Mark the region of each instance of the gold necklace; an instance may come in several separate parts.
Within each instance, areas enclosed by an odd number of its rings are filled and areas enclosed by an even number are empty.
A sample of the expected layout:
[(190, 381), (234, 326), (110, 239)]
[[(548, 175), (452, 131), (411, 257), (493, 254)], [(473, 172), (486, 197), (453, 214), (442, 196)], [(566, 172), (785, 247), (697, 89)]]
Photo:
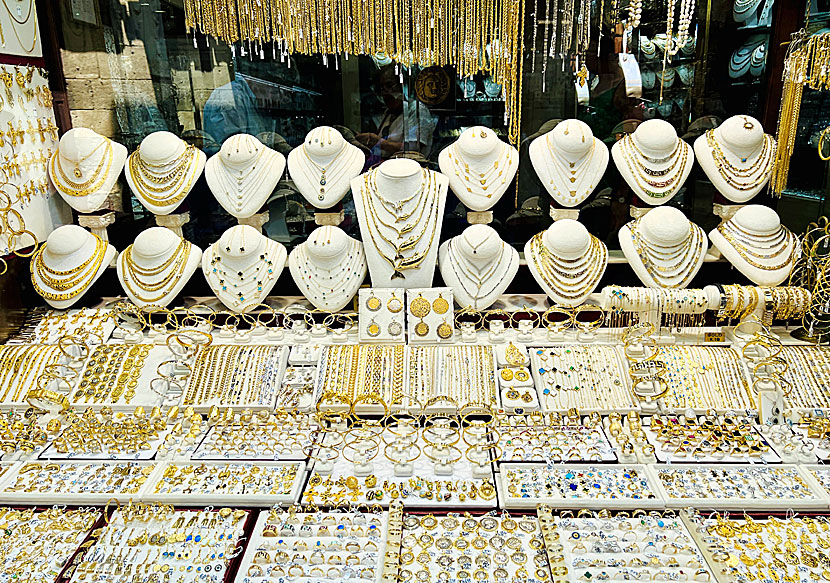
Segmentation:
[[(466, 294), (473, 298), (474, 303), (473, 308), (477, 308), (478, 301), (492, 294), (501, 284), (509, 272), (513, 262), (513, 253), (509, 253), (508, 261), (503, 273), (498, 281), (493, 285), (491, 289), (482, 293), (482, 289), (502, 265), (502, 261), (506, 250), (506, 245), (502, 240), (502, 246), (497, 256), (492, 263), (492, 267), (487, 266), (480, 270), (469, 265), (464, 265), (465, 260), (462, 253), (456, 253), (453, 249), (454, 239), (450, 239), (447, 248), (447, 259), (461, 287)], [(465, 284), (465, 279), (475, 285), (476, 289), (474, 294)], [(457, 271), (461, 270), (461, 276)]]
[[(304, 142), (300, 147), (302, 153), (309, 164), (320, 174), (319, 183), (320, 188), (317, 196), (319, 201), (325, 200), (326, 186), (328, 183), (327, 173), (328, 171), (327, 167), (317, 164), (308, 153)], [(341, 149), (329, 163), (329, 167), (333, 169), (337, 169), (337, 161), (344, 155), (348, 148), (346, 143), (344, 142)]]
[(501, 178), (501, 185), (506, 184), (507, 178), (503, 173), (512, 166), (513, 158), (511, 149), (499, 140), (499, 145), (502, 149), (490, 169), (484, 173), (474, 173), (478, 176), (471, 176), (470, 165), (459, 156), (457, 142), (448, 149), (448, 156), (453, 165), (455, 176), (462, 179), (468, 192), (491, 198), (495, 192), (486, 192), (493, 186), (489, 181), (494, 178), (494, 182)]
[[(726, 229), (723, 224), (718, 227), (719, 232), (748, 264), (759, 269), (766, 271), (775, 271), (786, 267), (791, 264), (797, 251), (801, 248), (797, 243), (797, 237), (791, 232), (787, 231), (789, 235), (779, 251), (766, 255), (759, 254), (755, 252), (744, 242), (740, 240)], [(770, 259), (775, 257), (784, 256), (784, 251), (789, 244), (790, 250), (779, 264), (774, 265), (770, 265), (756, 261), (752, 257), (764, 259)], [(787, 229), (782, 225), (781, 229)]]
[[(105, 152), (96, 168), (89, 179), (81, 183), (76, 183), (66, 175), (60, 163), (59, 158), (67, 159), (60, 154), (60, 150), (51, 158), (52, 174), (54, 179), (56, 171), (62, 180), (53, 180), (58, 189), (64, 194), (75, 197), (86, 196), (99, 190), (103, 185), (108, 177), (114, 157), (111, 140), (106, 139), (87, 156), (77, 161), (73, 172), (77, 178), (81, 178), (80, 164), (91, 156), (100, 146), (106, 144)], [(105, 163), (107, 168), (102, 172)]]
[[(585, 255), (575, 260), (563, 260), (557, 257), (548, 249), (543, 240), (544, 232), (536, 234), (531, 240), (529, 247), (531, 259), (543, 281), (557, 295), (568, 300), (575, 300), (581, 298), (595, 288), (601, 278), (607, 263), (607, 248), (594, 236), (590, 235), (589, 249)], [(578, 270), (573, 270), (568, 264), (579, 262)]]
[[(710, 147), (713, 160), (721, 177), (732, 187), (741, 191), (751, 190), (763, 184), (768, 178), (773, 169), (772, 164), (773, 138), (765, 133), (762, 147), (756, 158), (748, 167), (744, 168), (734, 165), (728, 160), (715, 137), (714, 128), (706, 132), (707, 145)], [(742, 158), (742, 163), (746, 162), (747, 158)]]
[[(180, 281), (184, 274), (190, 252), (190, 243), (183, 238), (169, 258), (159, 266), (147, 269), (136, 264), (132, 258), (133, 244), (129, 245), (121, 255), (120, 260), (123, 281), (130, 293), (142, 302), (150, 304), (157, 302), (169, 294)], [(151, 277), (161, 274), (172, 264), (172, 268), (167, 275), (157, 282), (149, 282), (142, 278)], [(131, 279), (142, 293), (152, 293), (162, 290), (160, 295), (153, 297), (143, 296), (135, 290), (131, 284)], [(168, 289), (163, 289), (171, 283)]]
[[(85, 292), (95, 279), (106, 254), (108, 246), (96, 235), (92, 234), (95, 239), (95, 249), (90, 258), (82, 263), (80, 267), (73, 270), (63, 271), (53, 270), (44, 264), (42, 257), (45, 245), (38, 250), (30, 264), (31, 280), (36, 292), (47, 300), (62, 301), (71, 299)], [(69, 291), (65, 293), (53, 293), (42, 288), (38, 282), (38, 277), (52, 289), (60, 292)], [(57, 279), (50, 276), (49, 272), (53, 273), (72, 274), (64, 279)]]
[[(629, 224), (633, 244), (642, 263), (648, 273), (660, 287), (669, 288), (682, 288), (687, 285), (696, 272), (700, 255), (705, 251), (703, 233), (702, 228), (690, 222), (690, 232), (678, 248), (672, 247), (663, 247), (655, 250), (655, 245), (643, 238), (639, 230), (639, 218)], [(664, 261), (678, 259), (677, 265), (662, 266), (658, 263)]]
[[(650, 158), (640, 151), (630, 134), (620, 141), (620, 150), (629, 172), (633, 176), (638, 187), (649, 196), (660, 199), (670, 197), (682, 186), (685, 176), (685, 171), (688, 160), (689, 147), (679, 139), (674, 151), (668, 157), (659, 159)], [(672, 160), (671, 166), (662, 170), (655, 170), (648, 167), (640, 158), (648, 162), (657, 164)], [(652, 180), (649, 176), (660, 177), (664, 180)], [(676, 172), (667, 178), (664, 177), (677, 168)], [(676, 156), (678, 149), (682, 149), (680, 156)], [(651, 190), (654, 188), (668, 189), (659, 191)]]
[[(37, 41), (38, 28), (37, 16), (35, 12), (33, 38), (31, 47), (27, 49), (19, 35), (16, 26), (12, 25), (13, 32), (23, 50), (27, 53), (31, 53), (34, 49)], [(19, 25), (23, 25), (27, 23), (31, 17), (34, 11), (34, 4), (35, 0), (30, 0), (29, 11), (24, 20), (22, 21), (18, 20), (15, 16), (5, 0), (2, 0), (3, 4), (11, 19)]]
[[(197, 174), (198, 166), (194, 161), (196, 148), (191, 145), (187, 145), (184, 152), (171, 161), (163, 165), (153, 165), (142, 159), (140, 153), (140, 147), (129, 156), (128, 163), (133, 183), (137, 192), (148, 202), (156, 206), (169, 206), (178, 203), (188, 194)], [(158, 168), (173, 168), (165, 174), (157, 175)], [(155, 196), (158, 194), (168, 194), (164, 197)], [(157, 187), (152, 184), (162, 185)]]

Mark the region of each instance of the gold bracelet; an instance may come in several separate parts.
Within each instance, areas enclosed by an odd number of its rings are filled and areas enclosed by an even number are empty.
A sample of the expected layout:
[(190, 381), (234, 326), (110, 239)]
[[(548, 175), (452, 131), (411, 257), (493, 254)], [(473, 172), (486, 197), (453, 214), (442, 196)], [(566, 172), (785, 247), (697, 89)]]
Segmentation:
[(68, 410), (70, 406), (69, 402), (66, 396), (57, 392), (41, 388), (36, 388), (28, 391), (25, 397), (26, 402), (36, 409), (45, 410), (52, 412), (57, 408), (61, 412)]

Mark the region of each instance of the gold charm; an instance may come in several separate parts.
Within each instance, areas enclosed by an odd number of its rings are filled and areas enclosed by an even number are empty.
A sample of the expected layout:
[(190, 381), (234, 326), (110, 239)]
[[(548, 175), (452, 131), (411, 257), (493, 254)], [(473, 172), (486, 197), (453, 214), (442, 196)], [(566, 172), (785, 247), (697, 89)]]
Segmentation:
[(380, 327), (373, 319), (370, 323), (367, 328), (367, 334), (371, 337), (377, 337), (380, 333)]
[(505, 359), (507, 363), (513, 366), (522, 366), (525, 362), (525, 358), (521, 351), (510, 341), (505, 351)]
[(403, 308), (403, 304), (401, 300), (397, 297), (393, 291), (391, 298), (387, 302), (387, 309), (392, 313), (396, 313), (400, 312)]
[(446, 313), (449, 309), (449, 304), (447, 300), (443, 298), (440, 292), (438, 298), (433, 301), (432, 306), (433, 311), (438, 314), (442, 314)]
[(448, 323), (444, 322), (437, 327), (437, 333), (440, 338), (445, 339), (450, 338), (453, 334), (453, 329)]
[(415, 326), (414, 330), (417, 335), (422, 337), (427, 335), (429, 331), (429, 326), (425, 322), (421, 321)]
[(422, 318), (426, 316), (430, 313), (431, 309), (429, 301), (424, 298), (419, 294), (410, 304), (410, 312), (414, 317)]
[(375, 312), (380, 309), (382, 304), (380, 299), (375, 296), (372, 290), (370, 297), (366, 301), (366, 307), (371, 311)]

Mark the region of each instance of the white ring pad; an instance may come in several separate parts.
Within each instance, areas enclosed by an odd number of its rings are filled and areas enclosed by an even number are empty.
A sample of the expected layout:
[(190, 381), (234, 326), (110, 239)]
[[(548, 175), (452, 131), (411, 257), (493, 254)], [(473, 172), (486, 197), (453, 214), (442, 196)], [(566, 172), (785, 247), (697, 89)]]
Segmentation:
[(341, 229), (335, 226), (323, 226), (314, 230), (306, 241), (297, 246), (288, 257), (288, 266), (293, 279), (302, 293), (316, 308), (324, 311), (335, 312), (344, 308), (356, 294), (367, 273), (367, 265), (362, 242), (350, 237)]
[(609, 158), (609, 151), (605, 143), (593, 136), (590, 126), (579, 120), (569, 119), (561, 122), (551, 131), (533, 140), (529, 147), (530, 160), (542, 185), (556, 202), (565, 207), (575, 207), (585, 201), (595, 189), (607, 169)]
[(277, 281), (285, 265), (287, 253), (283, 245), (266, 237), (252, 227), (245, 225), (237, 225), (224, 232), (216, 242), (209, 246), (202, 255), (202, 270), (208, 283), (220, 301), (229, 309), (238, 313), (243, 313), (265, 300)]
[[(165, 227), (152, 227), (140, 232), (131, 248), (131, 260), (145, 270), (157, 269), (172, 257), (182, 240), (176, 233)], [(137, 297), (129, 288), (138, 289), (139, 293), (144, 291), (140, 284), (128, 276), (129, 271), (124, 266), (127, 250), (122, 251), (116, 264), (117, 274), (123, 290), (132, 302), (139, 307), (150, 305), (166, 306), (175, 299), (200, 265), (202, 250), (191, 243), (187, 248), (188, 254), (180, 276), (174, 277), (167, 292), (157, 301), (145, 301)], [(157, 275), (146, 277), (147, 283), (154, 284), (164, 279), (175, 266), (175, 258), (169, 267)], [(158, 291), (145, 292), (153, 297), (158, 297)]]
[[(569, 269), (573, 269), (576, 276), (567, 278), (560, 273), (549, 274), (541, 265), (541, 258), (534, 250), (534, 238), (526, 243), (524, 250), (526, 261), (531, 274), (549, 298), (559, 305), (568, 306), (581, 305), (596, 288), (603, 276), (607, 267), (607, 248), (603, 242), (593, 237), (581, 223), (571, 219), (562, 219), (555, 222), (541, 234), (541, 243), (549, 254), (561, 262), (566, 262)], [(593, 274), (586, 288), (582, 289), (578, 297), (564, 296), (565, 289), (558, 289), (550, 285), (561, 280), (569, 284), (579, 281), (587, 273)], [(597, 245), (595, 253), (591, 253), (591, 245)]]
[(669, 286), (662, 285), (647, 268), (644, 260), (634, 243), (632, 229), (637, 225), (637, 221), (632, 221), (621, 228), (618, 234), (620, 245), (624, 255), (637, 276), (645, 286), (654, 288), (669, 287), (682, 289), (687, 287), (702, 267), (708, 245), (706, 235), (700, 227), (689, 221), (681, 211), (673, 207), (657, 207), (644, 215), (639, 221), (638, 235), (648, 244), (666, 249), (666, 254), (678, 253), (689, 237), (699, 237), (703, 242), (696, 247), (691, 246), (682, 257), (669, 260), (661, 260), (659, 256), (651, 255), (646, 259), (658, 273), (664, 273), (661, 268), (667, 270), (668, 278), (675, 274), (671, 269), (679, 263), (683, 266), (680, 271), (687, 274), (680, 283)]
[[(633, 133), (614, 144), (611, 150), (611, 155), (618, 170), (635, 195), (648, 204), (653, 206), (662, 205), (670, 201), (681, 189), (693, 168), (695, 156), (691, 146), (679, 139), (673, 126), (664, 120), (652, 119), (640, 124)], [(656, 182), (672, 181), (668, 189), (660, 190), (647, 184), (645, 180)], [(653, 160), (665, 160), (665, 162), (652, 162), (639, 155), (634, 148), (627, 149), (628, 139), (641, 152)], [(638, 164), (642, 164), (652, 175), (647, 174)], [(660, 174), (669, 171), (665, 176)], [(661, 193), (657, 197), (653, 193)]]
[[(133, 174), (128, 160), (125, 166), (125, 176), (130, 189), (142, 205), (155, 215), (168, 215), (183, 203), (187, 195), (195, 185), (205, 166), (207, 156), (197, 148), (186, 171), (187, 177), (179, 185), (177, 190), (164, 193), (153, 193), (158, 197), (176, 201), (169, 204), (157, 205), (151, 202), (136, 188)], [(141, 155), (141, 159), (156, 165), (170, 164), (185, 151), (188, 144), (170, 132), (164, 131), (158, 131), (150, 134), (143, 139), (140, 145), (140, 152), (134, 152), (130, 155)]]
[(311, 204), (317, 208), (328, 209), (338, 204), (349, 191), (351, 180), (360, 174), (366, 161), (365, 156), (359, 148), (347, 142), (339, 131), (332, 127), (322, 126), (312, 130), (307, 134), (303, 143), (288, 154), (287, 162), (289, 174), (300, 194)]
[(510, 285), (519, 269), (520, 257), (517, 250), (503, 242), (496, 231), (488, 225), (477, 224), (467, 227), (462, 234), (446, 241), (440, 246), (438, 256), (439, 270), (446, 285), (452, 288), (456, 303), (463, 307), (472, 306), (473, 309), (485, 309), (492, 305)]
[(514, 147), (500, 140), (493, 129), (480, 126), (474, 126), (462, 132), (457, 141), (440, 152), (438, 160), (440, 170), (449, 180), (450, 189), (469, 210), (481, 212), (492, 208), (500, 199), (509, 187), (518, 169), (519, 153)]
[[(710, 232), (709, 236), (713, 244), (734, 267), (756, 285), (768, 287), (777, 286), (788, 278), (798, 255), (800, 243), (797, 236), (791, 236), (789, 244), (784, 247), (781, 253), (769, 258), (752, 257), (752, 261), (762, 265), (774, 266), (780, 264), (789, 255), (791, 259), (782, 268), (772, 270), (762, 269), (751, 265), (725, 237), (716, 228)], [(788, 230), (781, 224), (780, 219), (776, 212), (772, 209), (763, 205), (747, 205), (737, 211), (735, 215), (726, 223), (732, 223), (744, 231), (754, 236), (772, 236), (781, 229)], [(765, 254), (764, 249), (749, 249), (759, 254)], [(795, 246), (795, 252), (791, 254)]]
[[(111, 192), (123, 169), (127, 156), (127, 149), (122, 145), (96, 133), (92, 130), (84, 128), (72, 128), (61, 137), (57, 150), (53, 155), (47, 168), (49, 178), (53, 185), (61, 184), (65, 189), (72, 189), (61, 177), (61, 170), (72, 182), (81, 183), (92, 178), (97, 178), (91, 186), (98, 186), (95, 190), (84, 196), (73, 196), (64, 194), (61, 189), (56, 187), (57, 192), (72, 209), (80, 213), (90, 213), (100, 209)], [(74, 168), (70, 169), (69, 164), (76, 162), (81, 174), (80, 179), (74, 175)], [(96, 176), (95, 171), (102, 162), (101, 173)], [(104, 141), (110, 141), (111, 149), (108, 156), (108, 149)], [(60, 169), (55, 167), (60, 164)], [(109, 162), (104, 158), (110, 158)]]
[[(42, 253), (44, 262), (51, 268), (61, 271), (68, 271), (80, 265), (94, 254), (96, 237), (81, 227), (74, 225), (64, 225), (54, 230), (47, 239)], [(44, 298), (49, 305), (57, 309), (65, 309), (70, 307), (82, 298), (105, 271), (117, 254), (116, 250), (111, 244), (104, 242), (106, 249), (102, 261), (88, 285), (74, 297), (63, 300), (52, 300)], [(32, 263), (32, 278), (37, 282), (38, 286), (49, 292), (56, 293), (67, 293), (68, 290), (56, 290), (47, 285), (40, 276)]]
[[(427, 180), (432, 180), (433, 185), (429, 194), (432, 198), (425, 202), (426, 207), (412, 231), (398, 238), (395, 232), (381, 223), (379, 219), (392, 224), (396, 218), (378, 198), (376, 194), (367, 191), (364, 184), (365, 180), (374, 177), (378, 192), (390, 204), (395, 204), (416, 194), (422, 186), (424, 174), (420, 165), (412, 159), (401, 158), (384, 161), (379, 167), (352, 180), (351, 187), (372, 285), (376, 288), (423, 288), (432, 287), (447, 194), (448, 180), (443, 174), (426, 170)], [(403, 252), (404, 260), (411, 258), (416, 254), (425, 253), (420, 263), (415, 267), (399, 271), (404, 277), (395, 277), (395, 270), (390, 262), (394, 260), (395, 249), (381, 237), (378, 227), (385, 237), (398, 243), (405, 241), (410, 235), (420, 233), (426, 226), (425, 235), (412, 248)], [(384, 217), (370, 216), (366, 200), (370, 197), (376, 211), (383, 211)], [(412, 202), (404, 203), (402, 212), (406, 214), (412, 207)]]
[(248, 134), (237, 134), (228, 138), (222, 145), (221, 149), (208, 160), (205, 166), (205, 178), (208, 186), (219, 204), (231, 215), (237, 218), (248, 218), (257, 213), (267, 201), (283, 174), (286, 163), (284, 156), (261, 143), (256, 137)]
[[(696, 157), (702, 169), (717, 190), (729, 201), (740, 204), (746, 203), (758, 194), (768, 183), (774, 165), (776, 144), (774, 138), (765, 134), (759, 121), (749, 116), (741, 115), (730, 117), (717, 128), (711, 130), (711, 137), (717, 144), (729, 164), (741, 169), (746, 169), (757, 163), (760, 167), (748, 177), (741, 177), (737, 181), (742, 187), (741, 189), (730, 183), (719, 169), (716, 154), (710, 145), (707, 134), (702, 135), (695, 140), (694, 147)], [(759, 182), (750, 188), (745, 188), (755, 181)], [(734, 183), (736, 176), (730, 176)]]

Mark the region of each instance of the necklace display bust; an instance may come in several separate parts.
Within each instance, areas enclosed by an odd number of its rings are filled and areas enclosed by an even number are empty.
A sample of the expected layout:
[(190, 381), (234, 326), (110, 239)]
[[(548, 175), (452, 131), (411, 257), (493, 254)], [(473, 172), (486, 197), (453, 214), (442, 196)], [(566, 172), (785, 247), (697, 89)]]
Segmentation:
[(47, 239), (45, 244), (33, 255), (30, 265), (31, 279), (36, 292), (44, 298), (48, 304), (57, 309), (65, 309), (70, 307), (83, 297), (92, 285), (104, 272), (111, 263), (117, 253), (114, 247), (95, 235), (76, 225), (64, 225), (54, 230)]
[(613, 145), (611, 152), (616, 167), (636, 196), (650, 205), (661, 205), (670, 201), (679, 191), (691, 172), (694, 162), (694, 154), (691, 147), (678, 137), (673, 126), (664, 120), (653, 119), (644, 122), (637, 127), (633, 133), (625, 136)]
[(462, 132), (457, 141), (440, 152), (438, 159), (440, 170), (448, 179), (453, 192), (466, 207), (473, 211), (485, 211), (493, 207), (509, 187), (518, 168), (518, 153), (516, 149), (499, 139), (494, 130), (480, 126), (474, 126)]
[(209, 246), (202, 255), (202, 270), (208, 283), (220, 301), (231, 310), (242, 314), (261, 302), (266, 298), (277, 281), (285, 265), (287, 253), (283, 245), (266, 237), (252, 227), (245, 225), (237, 225), (224, 232), (216, 242)]
[(151, 227), (139, 234), (134, 243), (122, 251), (117, 262), (117, 274), (123, 290), (132, 302), (139, 307), (150, 305), (166, 306), (171, 303), (184, 287), (199, 266), (202, 255), (201, 249), (183, 239), (167, 227)]
[(699, 164), (716, 189), (728, 200), (740, 204), (745, 203), (758, 194), (768, 183), (775, 159), (775, 139), (764, 132), (760, 122), (749, 116), (740, 115), (731, 117), (718, 127), (709, 130), (695, 140), (694, 148)]
[(365, 163), (365, 157), (362, 151), (345, 140), (337, 129), (326, 126), (321, 126), (310, 131), (302, 144), (288, 154), (288, 170), (296, 188), (308, 202), (317, 208), (328, 209), (340, 202), (349, 190), (351, 180), (359, 175)]
[(713, 244), (734, 267), (756, 285), (770, 287), (779, 285), (788, 278), (800, 251), (799, 238), (781, 224), (779, 216), (773, 209), (762, 205), (748, 205), (739, 209), (732, 218), (710, 232), (710, 237)]
[(127, 148), (87, 128), (74, 128), (69, 130), (61, 137), (57, 150), (53, 155), (48, 166), (48, 176), (60, 195), (69, 206), (79, 213), (90, 213), (99, 209), (103, 205), (120, 175), (127, 157)]
[(604, 142), (594, 137), (590, 127), (582, 121), (571, 119), (561, 122), (551, 131), (533, 140), (528, 148), (531, 162), (541, 183), (556, 202), (563, 207), (574, 207), (584, 202), (595, 189), (606, 170), (609, 160), (609, 151)]
[(707, 236), (700, 227), (689, 221), (681, 211), (673, 207), (659, 207), (651, 210), (640, 218), (630, 222), (621, 228), (618, 235), (622, 251), (637, 276), (645, 286), (656, 288), (686, 288), (702, 266), (708, 246)]
[(467, 227), (463, 233), (444, 242), (440, 247), (438, 257), (439, 269), (446, 285), (452, 288), (455, 300), (462, 307), (470, 306), (474, 309), (486, 309), (494, 303), (510, 284), (518, 271), (520, 260), (518, 251), (504, 242), (493, 228), (487, 225), (477, 224)]
[(129, 186), (142, 205), (155, 215), (166, 215), (178, 208), (193, 187), (205, 167), (206, 155), (168, 131), (161, 131), (152, 133), (144, 138), (136, 151), (129, 156), (125, 169), (125, 176)]
[(607, 247), (598, 239), (589, 233), (581, 223), (571, 219), (562, 219), (555, 222), (546, 230), (532, 237), (525, 246), (525, 255), (530, 273), (545, 292), (557, 305), (574, 306), (582, 304), (595, 289), (605, 272), (607, 265)]
[(439, 173), (424, 169), (412, 159), (400, 158), (386, 161), (376, 168), (352, 180), (351, 186), (369, 271), (373, 287), (425, 288), (432, 286), (448, 185), (447, 177)]
[(284, 156), (261, 143), (256, 137), (248, 134), (236, 134), (226, 139), (220, 150), (208, 160), (205, 169), (205, 176), (208, 186), (216, 199), (227, 212), (237, 218), (247, 218), (257, 213), (267, 201), (283, 174), (286, 164)]
[(362, 243), (350, 237), (341, 229), (335, 226), (322, 226), (313, 231), (307, 241), (297, 246), (288, 257), (288, 264), (291, 275), (301, 292), (317, 309), (333, 312), (343, 309), (355, 295), (365, 278), (367, 271), (367, 265)]

